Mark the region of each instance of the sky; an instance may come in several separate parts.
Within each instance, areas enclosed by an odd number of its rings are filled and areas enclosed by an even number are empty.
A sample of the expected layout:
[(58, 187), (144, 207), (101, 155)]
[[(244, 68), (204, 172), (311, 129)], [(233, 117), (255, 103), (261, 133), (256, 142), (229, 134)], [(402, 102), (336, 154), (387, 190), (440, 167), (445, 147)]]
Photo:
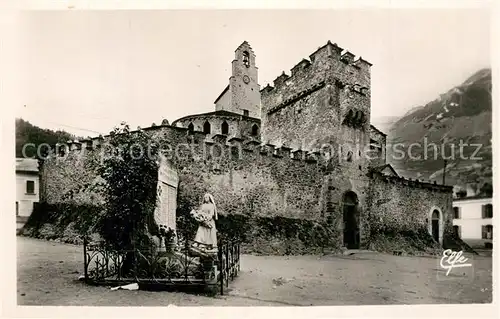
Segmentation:
[(431, 101), (482, 68), (490, 66), (490, 13), (485, 9), (379, 9), (308, 10), (260, 10), (92, 11), (26, 11), (21, 15), (19, 36), (21, 104), (15, 106), (17, 116), (43, 128), (62, 129), (80, 136), (94, 136), (100, 133), (106, 134), (123, 120), (133, 128), (160, 124), (164, 118), (171, 122), (185, 115), (214, 111), (214, 101), (228, 83), (235, 49), (246, 39), (255, 52), (261, 88), (272, 81), (283, 71), (289, 74), (291, 68), (329, 40), (372, 63), (372, 120), (388, 116), (401, 116), (411, 108)]

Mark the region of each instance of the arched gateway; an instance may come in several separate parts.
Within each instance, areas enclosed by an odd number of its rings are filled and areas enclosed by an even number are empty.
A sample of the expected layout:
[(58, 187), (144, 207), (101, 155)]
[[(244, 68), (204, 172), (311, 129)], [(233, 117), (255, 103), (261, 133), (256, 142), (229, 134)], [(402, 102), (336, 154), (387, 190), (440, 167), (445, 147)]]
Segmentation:
[(434, 206), (429, 210), (428, 217), (426, 220), (428, 223), (428, 231), (435, 241), (441, 244), (443, 239), (444, 221), (445, 216), (442, 211), (439, 207)]
[(342, 203), (344, 231), (343, 232), (343, 242), (345, 247), (349, 249), (358, 249), (360, 244), (359, 227), (359, 220), (358, 199), (357, 194), (351, 191), (349, 191), (344, 194)]

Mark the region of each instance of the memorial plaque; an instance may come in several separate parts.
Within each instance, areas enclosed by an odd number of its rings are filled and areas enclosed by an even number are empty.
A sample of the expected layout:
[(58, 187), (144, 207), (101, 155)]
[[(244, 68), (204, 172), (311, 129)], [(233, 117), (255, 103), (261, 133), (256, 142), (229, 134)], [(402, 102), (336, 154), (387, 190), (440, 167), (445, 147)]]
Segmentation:
[(163, 225), (176, 231), (176, 206), (177, 188), (179, 180), (177, 172), (165, 158), (161, 156), (159, 171), (157, 190), (157, 206), (155, 212), (155, 219), (158, 225)]

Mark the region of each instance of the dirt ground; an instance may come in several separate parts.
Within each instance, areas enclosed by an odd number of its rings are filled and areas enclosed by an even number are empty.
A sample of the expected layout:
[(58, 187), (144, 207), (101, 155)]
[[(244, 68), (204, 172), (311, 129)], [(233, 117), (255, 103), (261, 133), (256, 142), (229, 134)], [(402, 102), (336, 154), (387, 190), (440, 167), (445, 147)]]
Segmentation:
[(261, 256), (242, 255), (241, 260), (241, 271), (238, 277), (232, 281), (226, 295), (213, 297), (176, 292), (129, 291), (124, 290), (112, 291), (108, 288), (88, 286), (76, 280), (83, 272), (83, 258), (82, 247), (21, 237), (17, 237), (17, 299), (19, 305), (98, 306), (165, 306), (172, 304), (179, 306), (279, 306), (421, 304), (464, 303), (490, 303), (492, 299), (492, 257), (468, 255), (472, 267), (453, 269), (447, 277), (439, 264), (439, 257), (406, 257), (375, 253), (363, 253), (346, 256)]

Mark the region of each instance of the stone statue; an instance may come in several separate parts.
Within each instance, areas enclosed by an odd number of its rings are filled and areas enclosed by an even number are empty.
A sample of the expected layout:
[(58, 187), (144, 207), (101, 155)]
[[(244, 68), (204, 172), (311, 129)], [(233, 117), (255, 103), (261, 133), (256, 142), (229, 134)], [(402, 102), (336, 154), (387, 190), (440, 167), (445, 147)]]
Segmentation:
[(214, 199), (212, 195), (207, 193), (203, 196), (203, 201), (199, 209), (200, 210), (193, 210), (191, 213), (196, 220), (200, 223), (195, 237), (193, 246), (201, 249), (210, 251), (217, 250), (217, 241), (215, 220), (217, 220), (217, 210)]

